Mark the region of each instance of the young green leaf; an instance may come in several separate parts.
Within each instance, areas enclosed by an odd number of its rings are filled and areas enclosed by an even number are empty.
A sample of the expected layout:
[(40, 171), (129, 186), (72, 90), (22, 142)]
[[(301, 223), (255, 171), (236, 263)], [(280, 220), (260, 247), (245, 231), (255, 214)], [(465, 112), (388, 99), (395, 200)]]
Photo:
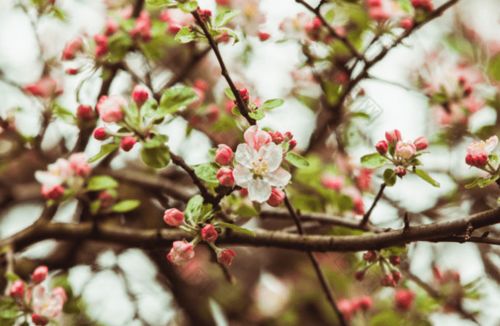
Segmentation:
[(201, 214), (203, 203), (204, 201), (202, 196), (200, 195), (194, 195), (188, 202), (184, 211), (185, 216), (188, 221), (196, 221), (199, 217)]
[(227, 98), (231, 100), (235, 101), (236, 98), (235, 98), (234, 94), (231, 89), (231, 87), (230, 89), (229, 87), (225, 89), (224, 92)]
[(184, 26), (178, 31), (175, 37), (175, 40), (181, 43), (186, 44), (184, 43), (189, 43), (195, 40), (196, 39), (196, 35), (191, 29), (189, 26)]
[(383, 174), (384, 183), (388, 186), (392, 186), (395, 184), (397, 180), (395, 172), (393, 169), (386, 169)]
[(191, 0), (183, 2), (178, 2), (178, 8), (185, 12), (186, 13), (190, 13), (198, 8), (198, 4), (196, 0)]
[(221, 27), (225, 25), (229, 22), (239, 14), (239, 13), (240, 12), (227, 9), (223, 9), (218, 12), (215, 18), (215, 27)]
[(196, 93), (191, 87), (181, 86), (176, 86), (166, 90), (163, 94), (160, 101), (159, 108), (156, 112), (158, 117), (163, 117), (168, 114), (172, 114), (184, 108), (193, 102), (198, 98)]
[(419, 169), (415, 169), (414, 173), (422, 179), (430, 184), (435, 187), (440, 187), (440, 183), (435, 180), (428, 174), (424, 171)]
[(94, 176), (90, 178), (88, 182), (87, 189), (89, 191), (98, 191), (118, 187), (118, 182), (113, 178), (109, 176), (101, 175), (97, 175), (99, 176)]
[(92, 163), (106, 156), (119, 148), (119, 144), (115, 143), (110, 143), (108, 144), (102, 145), (99, 153), (92, 157), (87, 161), (90, 163)]
[(361, 162), (362, 166), (367, 168), (374, 169), (378, 168), (382, 166), (387, 163), (387, 159), (378, 153), (372, 153), (361, 157)]
[(272, 99), (264, 102), (260, 107), (260, 109), (265, 110), (271, 110), (280, 106), (284, 104), (284, 100), (280, 99)]
[(168, 165), (170, 161), (170, 155), (168, 147), (165, 145), (161, 145), (156, 147), (151, 148), (143, 147), (141, 151), (141, 157), (144, 163), (150, 167), (159, 169), (164, 167)]
[(209, 163), (204, 163), (206, 164), (201, 164), (194, 167), (194, 170), (197, 177), (206, 182), (212, 184), (217, 185), (218, 181), (216, 177), (217, 169), (213, 164)]
[(118, 213), (123, 213), (131, 211), (137, 208), (142, 203), (138, 200), (134, 200), (131, 199), (127, 200), (123, 200), (119, 202), (112, 206), (112, 211)]
[(221, 222), (217, 222), (218, 225), (225, 228), (228, 228), (238, 233), (246, 234), (247, 235), (251, 236), (255, 236), (255, 234), (253, 231), (242, 227), (231, 223)]
[(309, 163), (306, 158), (294, 152), (288, 152), (286, 155), (286, 159), (289, 163), (298, 168), (302, 168), (310, 166), (309, 165)]
[(63, 107), (57, 103), (54, 103), (53, 106), (53, 111), (52, 111), (55, 116), (60, 119), (67, 123), (72, 124), (76, 124), (77, 120), (74, 114), (67, 109)]

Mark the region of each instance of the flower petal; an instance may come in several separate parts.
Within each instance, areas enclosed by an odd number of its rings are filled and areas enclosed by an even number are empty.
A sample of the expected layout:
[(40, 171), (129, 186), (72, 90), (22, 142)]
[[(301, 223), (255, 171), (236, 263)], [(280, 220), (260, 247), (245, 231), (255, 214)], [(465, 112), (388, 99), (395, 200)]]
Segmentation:
[(35, 174), (35, 179), (41, 184), (50, 187), (62, 184), (64, 180), (59, 176), (45, 171), (36, 171)]
[(257, 154), (257, 153), (253, 148), (246, 144), (239, 144), (236, 150), (235, 154), (235, 158), (238, 163), (248, 168), (252, 168), (252, 162), (256, 160)]
[(261, 179), (254, 179), (256, 180), (251, 180), (248, 184), (248, 195), (250, 200), (260, 202), (258, 203), (263, 203), (269, 199), (272, 190), (271, 185), (268, 184), (265, 180)]
[(487, 153), (491, 153), (497, 146), (499, 141), (497, 136), (492, 136), (486, 140), (486, 144), (485, 149), (487, 152)]
[(258, 155), (260, 157), (265, 161), (267, 161), (269, 171), (274, 171), (280, 167), (282, 161), (283, 155), (282, 148), (274, 143), (268, 143), (260, 148)]
[(242, 165), (238, 165), (234, 168), (233, 172), (233, 176), (237, 185), (241, 187), (246, 188), (249, 182), (253, 179), (253, 175), (249, 169)]
[(270, 173), (263, 178), (271, 185), (277, 187), (282, 187), (286, 186), (289, 182), (291, 178), (291, 174), (283, 168), (280, 168), (275, 171)]

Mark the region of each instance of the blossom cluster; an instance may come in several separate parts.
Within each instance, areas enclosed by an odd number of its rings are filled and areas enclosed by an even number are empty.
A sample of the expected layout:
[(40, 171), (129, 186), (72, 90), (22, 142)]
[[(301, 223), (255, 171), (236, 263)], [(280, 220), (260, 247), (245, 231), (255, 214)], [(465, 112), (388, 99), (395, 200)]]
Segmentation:
[(472, 142), (467, 148), (465, 159), (466, 164), (477, 168), (485, 172), (485, 175), (478, 178), (466, 186), (467, 188), (471, 188), (475, 186), (485, 187), (495, 182), (499, 183), (500, 177), (500, 161), (495, 151), (498, 145), (498, 136), (492, 136), (485, 141), (481, 140)]
[(88, 162), (84, 153), (76, 153), (71, 155), (70, 155), (68, 159), (60, 158), (56, 162), (49, 164), (46, 171), (38, 171), (35, 173), (35, 177), (42, 186), (41, 190), (42, 194), (46, 199), (57, 200), (63, 197), (66, 191), (76, 193), (81, 189), (84, 184), (85, 178), (89, 176), (92, 169)]
[(67, 299), (66, 291), (61, 287), (56, 287), (50, 290), (42, 284), (47, 278), (49, 269), (45, 266), (38, 266), (32, 273), (30, 282), (26, 283), (20, 279), (13, 282), (9, 289), (9, 294), (15, 301), (20, 310), (25, 314), (30, 313), (33, 324), (43, 326), (56, 319), (62, 314), (63, 307)]
[(360, 311), (364, 312), (370, 309), (373, 305), (373, 301), (371, 297), (366, 295), (360, 297), (349, 299), (343, 299), (339, 300), (338, 305), (339, 310), (343, 315), (345, 319), (350, 320), (354, 314)]
[(259, 129), (256, 125), (247, 129), (244, 134), (245, 143), (239, 144), (235, 152), (228, 146), (223, 144), (218, 147), (215, 156), (215, 161), (220, 167), (217, 173), (217, 178), (222, 186), (229, 187), (238, 186), (247, 190), (248, 196), (251, 201), (262, 203), (266, 202), (272, 206), (279, 206), (283, 201), (285, 196), (282, 190), (290, 181), (291, 177), (290, 173), (282, 167), (284, 160), (284, 155), (296, 146), (296, 142), (293, 138), (292, 134), (288, 132), (284, 134), (278, 131), (270, 132)]
[(379, 254), (375, 251), (368, 251), (363, 254), (363, 258), (365, 265), (362, 269), (358, 270), (355, 274), (355, 278), (359, 281), (363, 280), (367, 271), (372, 267), (379, 266), (384, 274), (380, 281), (382, 286), (390, 287), (394, 287), (402, 280), (402, 275), (398, 269), (401, 261), (401, 256), (390, 253), (388, 254), (383, 253), (379, 253)]
[(185, 213), (175, 208), (171, 208), (164, 211), (163, 219), (166, 224), (171, 227), (180, 228), (194, 235), (194, 239), (190, 242), (184, 240), (174, 241), (171, 249), (165, 258), (173, 264), (178, 265), (183, 265), (195, 257), (195, 247), (200, 241), (204, 241), (209, 245), (211, 249), (215, 251), (219, 263), (229, 267), (237, 253), (234, 250), (226, 248), (223, 249), (218, 247), (213, 243), (219, 238), (220, 229), (216, 223), (204, 223), (202, 227), (191, 220), (185, 218)]

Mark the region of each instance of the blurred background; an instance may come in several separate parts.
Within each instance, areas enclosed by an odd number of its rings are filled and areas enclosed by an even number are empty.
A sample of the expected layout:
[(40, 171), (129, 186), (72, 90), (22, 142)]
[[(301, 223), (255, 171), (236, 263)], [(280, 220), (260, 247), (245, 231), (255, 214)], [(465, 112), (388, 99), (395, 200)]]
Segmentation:
[[(477, 43), (462, 41), (469, 31), (494, 54), (500, 47), (500, 0), (461, 0), (457, 6), (417, 32), (374, 67), (369, 78), (358, 86), (364, 94), (352, 103), (352, 109), (367, 113), (370, 118), (354, 120), (345, 129), (351, 140), (347, 147), (351, 164), (357, 164), (361, 156), (372, 151), (373, 144), (383, 137), (385, 131), (396, 128), (402, 131), (404, 140), (424, 135), (431, 139), (430, 155), (426, 155), (423, 162), (442, 187), (432, 188), (410, 175), (385, 192), (385, 197), (373, 212), (372, 222), (383, 227), (399, 227), (402, 210), (431, 219), (439, 212), (451, 218), (466, 216), (489, 194), (496, 191), (488, 188), (462, 199), (455, 193), (462, 190), (456, 182), (479, 174), (465, 165), (464, 155), (467, 144), (472, 140), (470, 132), (452, 136), (443, 132), (447, 127), (422, 89), (422, 79), (445, 83), (461, 60), (462, 51), (475, 50)], [(76, 319), (64, 319), (63, 325), (150, 325), (183, 324), (183, 317), (169, 287), (164, 284), (157, 273), (159, 266), (145, 251), (92, 243), (59, 243), (43, 241), (22, 253), (22, 259), (32, 262), (54, 262), (53, 266), (67, 272), (57, 272), (54, 277), (70, 286), (77, 301), (74, 308), (81, 316)], [(200, 247), (197, 260), (180, 271), (186, 287), (195, 288), (198, 295), (209, 299), (210, 311), (220, 325), (313, 325), (328, 324), (333, 318), (311, 269), (303, 254), (270, 249), (240, 247), (237, 259), (231, 269), (235, 283), (227, 283), (218, 267), (210, 261), (209, 252)], [(300, 149), (307, 149), (316, 123), (316, 112), (301, 101), (296, 89), (304, 91), (311, 97), (318, 97), (320, 91), (305, 71), (300, 42), (288, 36), (282, 24), (302, 13), (308, 15), (303, 7), (291, 0), (233, 1), (232, 8), (243, 11), (237, 21), (246, 37), (236, 44), (223, 44), (221, 50), (235, 80), (251, 89), (252, 95), (263, 99), (284, 98), (285, 104), (268, 114), (258, 125), (294, 133)], [(17, 129), (27, 137), (36, 137), (40, 130), (41, 104), (15, 86), (36, 82), (43, 73), (45, 60), (59, 57), (66, 43), (78, 35), (96, 35), (105, 27), (109, 7), (115, 13), (129, 5), (126, 1), (73, 0), (57, 1), (65, 20), (41, 17), (33, 31), (33, 12), (27, 1), (1, 0), (0, 5), (0, 112), (1, 118), (13, 117)], [(498, 280), (487, 273), (488, 268), (498, 271), (500, 261), (497, 252), (484, 253), (476, 244), (440, 243), (417, 243), (409, 246), (410, 271), (429, 284), (433, 283), (432, 262), (437, 263), (442, 270), (457, 270), (462, 284), (478, 280), (474, 288), (482, 295), (475, 300), (466, 300), (464, 308), (479, 311), (479, 325), (500, 325)], [(4, 238), (26, 227), (38, 218), (43, 206), (38, 185), (33, 178), (34, 171), (44, 169), (44, 163), (21, 154), (2, 161), (1, 192), (11, 194), (2, 203), (0, 219), (0, 238)], [(394, 289), (380, 287), (376, 280), (355, 283), (353, 266), (360, 254), (330, 254), (318, 255), (338, 298), (348, 298), (368, 294), (374, 298), (378, 310), (390, 310)], [(62, 83), (65, 92), (58, 98), (59, 104), (74, 111), (79, 103), (94, 105), (102, 76), (89, 68), (88, 58), (78, 63), (83, 72), (73, 76), (63, 73), (73, 62), (52, 71), (52, 76)], [(186, 135), (187, 121), (177, 118), (164, 126), (171, 148), (193, 165), (209, 161), (208, 151), (214, 144), (202, 133), (195, 130)], [(48, 150), (57, 146), (73, 147), (78, 135), (78, 128), (58, 119), (48, 125), (42, 147)], [(424, 292), (410, 284), (416, 290), (420, 312), (427, 315), (432, 325), (475, 325), (458, 314), (430, 308)], [(474, 133), (487, 127), (498, 135), (498, 109), (486, 103), (466, 119), (465, 126)], [(190, 80), (210, 78), (210, 86), (220, 98), (226, 85), (224, 80), (215, 77), (220, 73), (211, 53), (200, 63)], [(111, 86), (110, 94), (128, 94), (135, 83), (129, 74), (120, 72)], [(128, 153), (120, 153), (110, 164), (114, 170), (137, 166), (138, 148)], [(71, 222), (79, 208), (76, 201), (69, 201), (60, 208), (55, 221)], [(172, 76), (169, 67), (176, 64), (174, 53), (162, 69), (153, 75), (153, 84), (162, 85)], [(140, 74), (145, 68), (144, 61), (132, 52), (126, 61)], [(146, 215), (161, 220), (161, 208), (142, 208), (136, 219)], [(269, 226), (276, 229), (282, 224), (251, 219), (245, 227)], [(380, 325), (367, 316), (356, 316), (355, 325)], [(125, 184), (122, 191), (131, 197), (141, 198), (140, 190)], [(90, 157), (99, 151), (99, 143), (92, 139), (85, 151)], [(261, 42), (255, 30), (264, 30), (272, 36), (269, 41)], [(215, 1), (199, 0), (200, 7), (215, 10)], [(485, 82), (484, 94), (498, 94), (498, 89)], [(385, 325), (406, 324), (402, 319), (387, 319)], [(364, 193), (365, 208), (372, 203), (373, 195)], [(478, 60), (476, 67), (484, 70), (486, 57)], [(2, 141), (0, 154), (9, 152), (8, 144)], [(380, 185), (381, 179), (374, 175), (373, 184)], [(484, 264), (484, 254), (491, 265)], [(80, 99), (75, 98), (78, 87)]]

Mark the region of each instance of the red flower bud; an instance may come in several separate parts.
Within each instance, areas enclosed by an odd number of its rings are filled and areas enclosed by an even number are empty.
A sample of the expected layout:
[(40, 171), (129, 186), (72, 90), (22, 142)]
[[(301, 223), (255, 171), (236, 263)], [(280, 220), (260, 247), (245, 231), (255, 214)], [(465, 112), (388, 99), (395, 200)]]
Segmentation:
[(273, 131), (275, 132), (270, 131), (269, 134), (271, 136), (272, 140), (275, 144), (280, 144), (284, 141), (284, 137), (282, 133), (278, 131)]
[(43, 265), (38, 267), (33, 271), (33, 272), (31, 276), (32, 281), (36, 284), (38, 284), (42, 282), (47, 278), (48, 272), (48, 267)]
[(355, 279), (358, 281), (362, 281), (364, 278), (365, 274), (365, 270), (360, 270), (355, 272)]
[(388, 144), (386, 140), (380, 140), (375, 146), (376, 149), (378, 153), (382, 154), (380, 155), (385, 155), (387, 152), (388, 148)]
[(66, 74), (69, 75), (75, 75), (79, 73), (79, 68), (67, 68), (65, 71)]
[(207, 9), (198, 9), (198, 12), (202, 20), (206, 22), (207, 21), (209, 20), (212, 15), (212, 14), (211, 10)]
[(101, 140), (103, 140), (107, 139), (109, 135), (107, 133), (105, 128), (104, 127), (100, 127), (95, 129), (93, 134), (95, 139), (103, 141)]
[(228, 146), (224, 144), (222, 144), (218, 146), (218, 147), (215, 154), (215, 162), (221, 165), (227, 165), (231, 164), (232, 161), (234, 156), (233, 150)]
[(114, 201), (115, 201), (115, 197), (107, 191), (101, 191), (98, 196), (98, 198), (100, 202), (100, 207), (103, 208), (107, 208), (113, 205)]
[(295, 139), (291, 139), (293, 140), (290, 140), (289, 145), (289, 149), (292, 150), (297, 146), (297, 141)]
[(397, 166), (394, 171), (397, 176), (401, 177), (405, 176), (407, 172), (406, 168), (405, 168), (402, 166)]
[(149, 93), (148, 93), (147, 89), (139, 85), (136, 85), (133, 90), (132, 94), (132, 98), (133, 100), (137, 105), (139, 107), (147, 101), (149, 97)]
[(405, 311), (409, 310), (414, 300), (415, 296), (415, 295), (411, 290), (405, 289), (400, 289), (396, 291), (395, 296), (395, 304), (398, 309)]
[(207, 242), (214, 242), (216, 241), (218, 237), (218, 233), (215, 228), (212, 224), (206, 224), (201, 230), (201, 235), (203, 240)]
[(413, 19), (410, 17), (405, 17), (400, 20), (399, 25), (400, 27), (406, 30), (408, 30), (412, 28), (414, 24)]
[(373, 305), (373, 301), (371, 297), (366, 295), (357, 299), (356, 306), (365, 311), (369, 310)]
[(395, 270), (394, 269), (391, 273), (393, 278), (396, 283), (397, 283), (401, 280), (402, 276), (400, 272)]
[(236, 255), (236, 253), (234, 250), (230, 249), (224, 249), (218, 253), (218, 262), (226, 266), (230, 266), (231, 265), (233, 260)]
[(368, 262), (372, 262), (376, 261), (377, 257), (377, 253), (375, 251), (371, 250), (366, 252), (363, 255), (363, 259)]
[(34, 313), (31, 315), (32, 321), (33, 323), (38, 326), (43, 326), (47, 325), (49, 321), (47, 317)]
[(219, 182), (222, 186), (229, 187), (233, 187), (235, 182), (232, 169), (225, 167), (223, 167), (218, 170), (216, 176)]
[(127, 152), (131, 150), (134, 146), (136, 142), (136, 140), (134, 137), (130, 136), (126, 136), (121, 139), (120, 144), (121, 149)]
[(42, 185), (41, 193), (44, 198), (53, 200), (57, 200), (63, 196), (65, 190), (63, 186), (59, 185), (52, 186), (48, 186)]
[(381, 285), (384, 286), (389, 287), (393, 287), (397, 284), (396, 283), (392, 275), (387, 273), (381, 281)]
[(419, 138), (415, 139), (414, 144), (417, 150), (425, 150), (428, 146), (429, 145), (428, 140), (424, 137), (417, 137)]
[(244, 102), (248, 102), (249, 100), (249, 93), (247, 89), (245, 88), (243, 88), (239, 90), (239, 93), (241, 98)]
[(261, 41), (265, 41), (269, 39), (271, 35), (269, 33), (260, 31), (259, 33), (258, 31), (258, 36), (260, 40)]
[(175, 208), (172, 208), (165, 210), (163, 217), (164, 222), (168, 225), (173, 227), (177, 227), (183, 224), (184, 220), (184, 213), (181, 211)]
[(268, 200), (267, 201), (268, 204), (273, 207), (277, 207), (282, 204), (285, 198), (285, 194), (284, 193), (281, 189), (277, 188), (273, 188), (270, 196)]
[(390, 263), (395, 266), (399, 265), (401, 261), (400, 257), (395, 255), (391, 255), (389, 258)]
[(22, 299), (24, 297), (25, 289), (25, 283), (21, 280), (16, 280), (12, 285), (10, 288), (9, 293), (10, 296), (14, 298)]
[(390, 143), (396, 143), (401, 140), (402, 136), (401, 137), (401, 132), (397, 129), (392, 130), (394, 131), (389, 131), (385, 133), (386, 140)]
[(82, 104), (78, 106), (77, 111), (77, 115), (78, 119), (83, 120), (92, 120), (94, 117), (94, 111), (92, 107), (88, 105), (84, 105)]

